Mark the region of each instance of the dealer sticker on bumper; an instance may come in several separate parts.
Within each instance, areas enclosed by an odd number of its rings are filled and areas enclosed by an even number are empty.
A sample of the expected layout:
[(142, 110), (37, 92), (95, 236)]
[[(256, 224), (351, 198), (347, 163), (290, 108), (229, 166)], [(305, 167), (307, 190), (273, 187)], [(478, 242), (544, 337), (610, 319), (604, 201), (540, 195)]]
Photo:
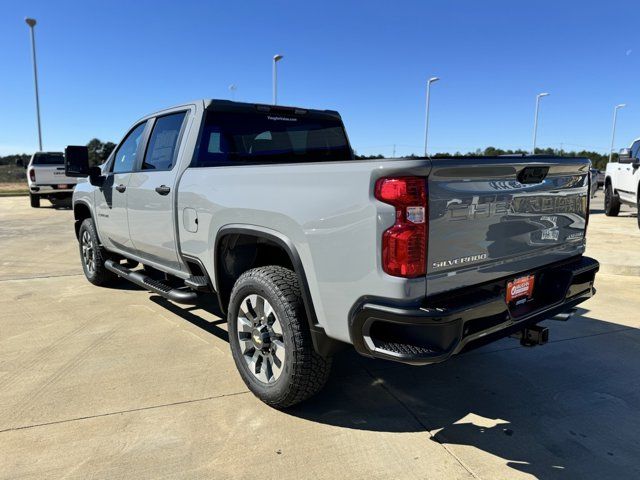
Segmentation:
[(531, 298), (533, 291), (535, 279), (535, 275), (530, 275), (518, 278), (508, 282), (507, 284), (506, 299), (507, 303), (508, 303), (514, 300)]

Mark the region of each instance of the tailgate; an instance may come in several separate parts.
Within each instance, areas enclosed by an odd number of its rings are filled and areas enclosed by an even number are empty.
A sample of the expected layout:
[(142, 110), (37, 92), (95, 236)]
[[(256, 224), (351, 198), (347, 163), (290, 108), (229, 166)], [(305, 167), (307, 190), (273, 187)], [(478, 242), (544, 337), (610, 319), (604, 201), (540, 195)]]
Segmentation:
[(428, 178), (429, 206), (429, 226), (427, 284), (427, 295), (506, 277), (512, 277), (538, 267), (583, 253), (588, 204), (589, 160), (579, 158), (534, 157), (465, 157), (450, 159), (432, 159), (433, 168)]
[(67, 177), (65, 174), (65, 169), (64, 165), (35, 165), (32, 167), (35, 171), (36, 179), (36, 184), (41, 185), (53, 185), (62, 184), (75, 185), (77, 182), (77, 178), (71, 177)]

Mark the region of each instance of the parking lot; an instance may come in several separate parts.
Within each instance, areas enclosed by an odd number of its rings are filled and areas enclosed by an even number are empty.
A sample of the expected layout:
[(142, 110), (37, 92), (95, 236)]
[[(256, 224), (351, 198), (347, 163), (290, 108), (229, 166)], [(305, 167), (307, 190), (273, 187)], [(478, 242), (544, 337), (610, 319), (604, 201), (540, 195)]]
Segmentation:
[(215, 307), (182, 308), (126, 283), (111, 289), (93, 287), (82, 275), (70, 210), (31, 209), (27, 197), (0, 198), (0, 478), (276, 478), (281, 479), (392, 478), (636, 478), (640, 476), (640, 299), (640, 235), (635, 216), (625, 209), (617, 219), (603, 216), (601, 191), (594, 201), (588, 235), (588, 253), (603, 263), (596, 285), (598, 292), (569, 322), (547, 321), (551, 340), (545, 347), (523, 348), (513, 338), (503, 340), (440, 365), (419, 368), (365, 359), (348, 350), (336, 357), (328, 388), (310, 401), (285, 412), (273, 411), (250, 394), (236, 371), (228, 346), (225, 322), (215, 315)]

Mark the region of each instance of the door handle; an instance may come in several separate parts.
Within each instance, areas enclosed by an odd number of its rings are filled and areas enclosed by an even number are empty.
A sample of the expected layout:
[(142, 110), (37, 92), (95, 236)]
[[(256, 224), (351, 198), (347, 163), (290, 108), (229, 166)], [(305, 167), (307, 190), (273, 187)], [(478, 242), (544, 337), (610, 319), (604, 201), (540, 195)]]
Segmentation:
[(161, 185), (161, 186), (155, 188), (155, 191), (159, 194), (164, 196), (170, 193), (171, 188), (165, 185)]
[(115, 187), (115, 188), (117, 191), (122, 193), (123, 192), (126, 190), (126, 186), (124, 184), (120, 184), (116, 186)]

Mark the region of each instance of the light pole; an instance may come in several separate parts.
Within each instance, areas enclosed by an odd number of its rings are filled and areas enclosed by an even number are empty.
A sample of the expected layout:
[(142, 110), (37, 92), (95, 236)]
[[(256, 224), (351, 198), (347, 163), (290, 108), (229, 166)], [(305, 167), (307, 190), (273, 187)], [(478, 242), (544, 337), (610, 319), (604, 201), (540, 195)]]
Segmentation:
[(273, 76), (272, 80), (273, 84), (273, 104), (277, 106), (277, 62), (279, 62), (283, 57), (283, 55), (277, 54), (273, 56)]
[(532, 155), (535, 155), (537, 132), (538, 119), (539, 107), (540, 100), (541, 98), (549, 95), (549, 93), (541, 93), (537, 95), (536, 100), (536, 104), (534, 122), (533, 138), (533, 142)]
[(428, 137), (429, 120), (430, 100), (430, 88), (431, 84), (439, 80), (439, 77), (432, 77), (427, 81), (426, 98), (426, 103), (425, 124), (425, 128), (424, 151), (424, 156), (427, 157)]
[(613, 161), (612, 160), (612, 156), (614, 147), (615, 132), (616, 128), (617, 115), (618, 109), (623, 108), (627, 105), (625, 104), (619, 104), (614, 107), (613, 122), (612, 135), (610, 152), (609, 157), (609, 162)]
[(35, 93), (36, 104), (37, 122), (38, 131), (39, 151), (43, 151), (42, 142), (39, 99), (37, 69), (36, 54), (35, 39), (34, 28), (36, 24), (36, 20), (32, 18), (25, 18), (25, 21), (30, 28), (31, 41), (32, 51), (33, 69), (34, 73)]
[(233, 84), (230, 84), (228, 88), (231, 93), (232, 101), (235, 101), (235, 93), (237, 89), (237, 85)]

